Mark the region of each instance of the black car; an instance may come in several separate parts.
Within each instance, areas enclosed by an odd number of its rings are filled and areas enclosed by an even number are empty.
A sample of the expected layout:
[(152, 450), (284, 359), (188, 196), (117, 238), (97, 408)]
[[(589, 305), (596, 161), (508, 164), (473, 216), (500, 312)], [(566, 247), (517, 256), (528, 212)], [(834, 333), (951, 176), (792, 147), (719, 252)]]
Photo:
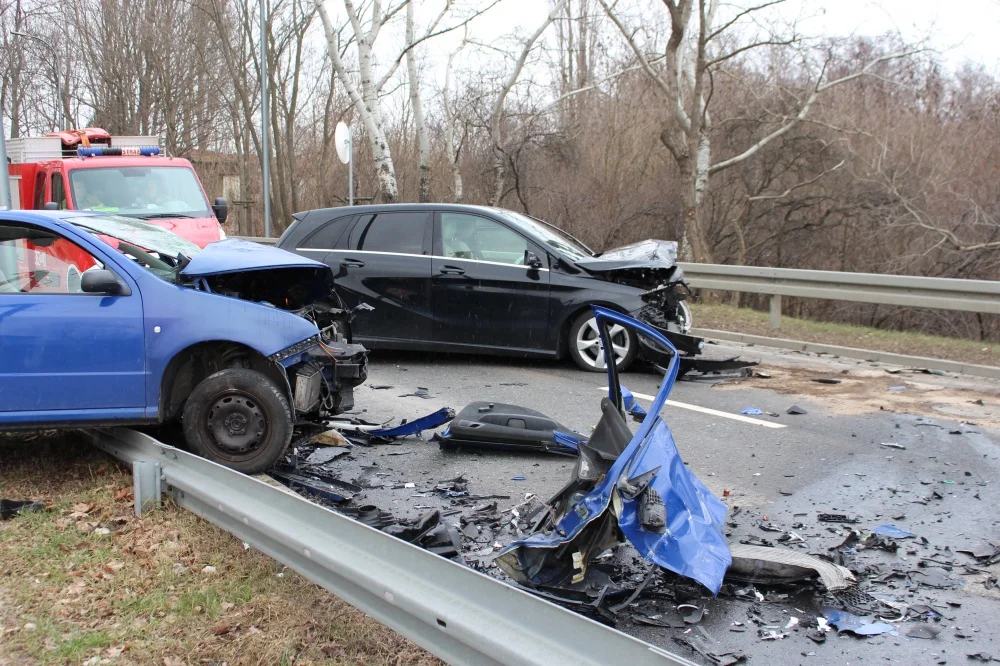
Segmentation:
[[(568, 353), (583, 370), (604, 371), (602, 348), (591, 305), (601, 305), (636, 317), (666, 332), (683, 355), (695, 355), (701, 351), (702, 340), (686, 335), (692, 320), (684, 298), (688, 292), (676, 260), (676, 243), (651, 240), (597, 255), (573, 237), (548, 223), (505, 209), (453, 204), (397, 204), (332, 208), (301, 212), (279, 240), (278, 247), (324, 262), (334, 269), (336, 289), (349, 308), (366, 302), (375, 308), (353, 322), (354, 339), (370, 348), (431, 350), (559, 358)], [(610, 333), (619, 369), (627, 368), (639, 352), (639, 343), (631, 332), (617, 325)]]

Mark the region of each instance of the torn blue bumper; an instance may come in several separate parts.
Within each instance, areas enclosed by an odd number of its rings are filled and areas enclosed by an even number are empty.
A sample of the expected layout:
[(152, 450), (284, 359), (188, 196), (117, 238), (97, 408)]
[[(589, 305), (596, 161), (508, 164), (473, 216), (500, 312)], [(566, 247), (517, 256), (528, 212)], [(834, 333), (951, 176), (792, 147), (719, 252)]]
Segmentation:
[[(556, 512), (555, 524), (542, 525), (539, 531), (506, 547), (496, 559), (501, 568), (523, 585), (559, 585), (558, 577), (570, 572), (574, 581), (582, 580), (590, 561), (619, 540), (614, 525), (646, 560), (695, 580), (716, 594), (732, 560), (722, 528), (728, 510), (683, 463), (670, 431), (660, 414), (678, 373), (678, 356), (669, 340), (653, 328), (634, 319), (596, 306), (594, 310), (603, 336), (610, 321), (633, 329), (637, 334), (648, 336), (674, 352), (660, 389), (639, 429), (604, 474), (593, 474), (593, 458), (581, 458), (576, 469), (577, 478), (566, 488), (578, 488), (576, 492), (565, 490), (550, 501)], [(621, 412), (624, 400), (614, 364), (608, 361), (609, 398)], [(582, 479), (588, 474), (598, 482), (581, 497), (579, 489)], [(598, 439), (599, 424), (590, 443)]]

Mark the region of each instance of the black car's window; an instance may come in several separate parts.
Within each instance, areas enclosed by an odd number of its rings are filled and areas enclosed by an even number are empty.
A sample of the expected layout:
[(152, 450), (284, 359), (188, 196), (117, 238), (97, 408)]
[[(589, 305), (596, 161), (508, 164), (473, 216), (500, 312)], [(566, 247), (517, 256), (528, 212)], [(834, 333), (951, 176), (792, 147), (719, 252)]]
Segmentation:
[[(424, 240), (426, 231), (427, 213), (379, 213), (362, 231), (357, 246), (357, 250), (416, 254), (422, 254), (424, 250)], [(358, 226), (363, 225), (362, 220)]]
[(347, 215), (328, 221), (301, 243), (300, 247), (306, 249), (332, 249), (336, 248), (337, 243), (351, 221), (352, 216)]
[(478, 216), (459, 213), (443, 212), (440, 215), (440, 234), (443, 256), (450, 258), (471, 259), (517, 265), (524, 265), (525, 253), (529, 248), (528, 241), (521, 235), (494, 221)]

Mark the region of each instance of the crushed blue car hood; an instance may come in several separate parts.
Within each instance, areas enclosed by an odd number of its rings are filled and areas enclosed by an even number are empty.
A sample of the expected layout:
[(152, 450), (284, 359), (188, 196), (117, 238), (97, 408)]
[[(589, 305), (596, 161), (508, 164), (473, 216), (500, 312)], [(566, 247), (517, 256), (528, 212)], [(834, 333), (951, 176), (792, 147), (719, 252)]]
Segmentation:
[[(670, 431), (660, 414), (677, 376), (679, 364), (676, 350), (664, 336), (654, 329), (627, 316), (594, 306), (595, 315), (636, 329), (672, 350), (673, 355), (660, 389), (639, 429), (600, 482), (569, 511), (548, 534), (538, 533), (512, 543), (498, 554), (498, 563), (504, 568), (503, 557), (516, 557), (518, 549), (554, 549), (573, 541), (587, 526), (610, 510), (615, 514), (621, 532), (643, 557), (655, 564), (698, 582), (717, 595), (732, 559), (724, 532), (724, 522), (729, 509), (684, 465)], [(648, 531), (640, 525), (638, 498), (629, 499), (617, 488), (621, 481), (634, 478), (659, 468), (648, 485), (659, 494), (666, 507), (666, 528), (662, 534)]]
[(205, 249), (195, 256), (180, 274), (186, 277), (201, 277), (229, 273), (257, 270), (289, 268), (317, 268), (328, 270), (325, 264), (312, 260), (278, 248), (238, 239), (227, 239), (209, 244)]

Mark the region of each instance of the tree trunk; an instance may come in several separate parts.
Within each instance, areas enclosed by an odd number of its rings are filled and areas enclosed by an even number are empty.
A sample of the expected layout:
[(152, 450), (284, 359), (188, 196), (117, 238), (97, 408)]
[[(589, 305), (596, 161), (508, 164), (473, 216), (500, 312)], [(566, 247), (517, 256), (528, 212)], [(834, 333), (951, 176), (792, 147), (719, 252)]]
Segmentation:
[[(414, 116), (414, 120), (418, 149), (419, 193), (418, 202), (423, 203), (430, 203), (430, 143), (428, 131), (422, 106), (415, 48), (410, 48), (406, 54), (406, 60), (409, 82), (409, 94)], [(415, 44), (413, 8), (415, 3), (411, 1), (406, 6), (406, 41), (408, 45)]]

